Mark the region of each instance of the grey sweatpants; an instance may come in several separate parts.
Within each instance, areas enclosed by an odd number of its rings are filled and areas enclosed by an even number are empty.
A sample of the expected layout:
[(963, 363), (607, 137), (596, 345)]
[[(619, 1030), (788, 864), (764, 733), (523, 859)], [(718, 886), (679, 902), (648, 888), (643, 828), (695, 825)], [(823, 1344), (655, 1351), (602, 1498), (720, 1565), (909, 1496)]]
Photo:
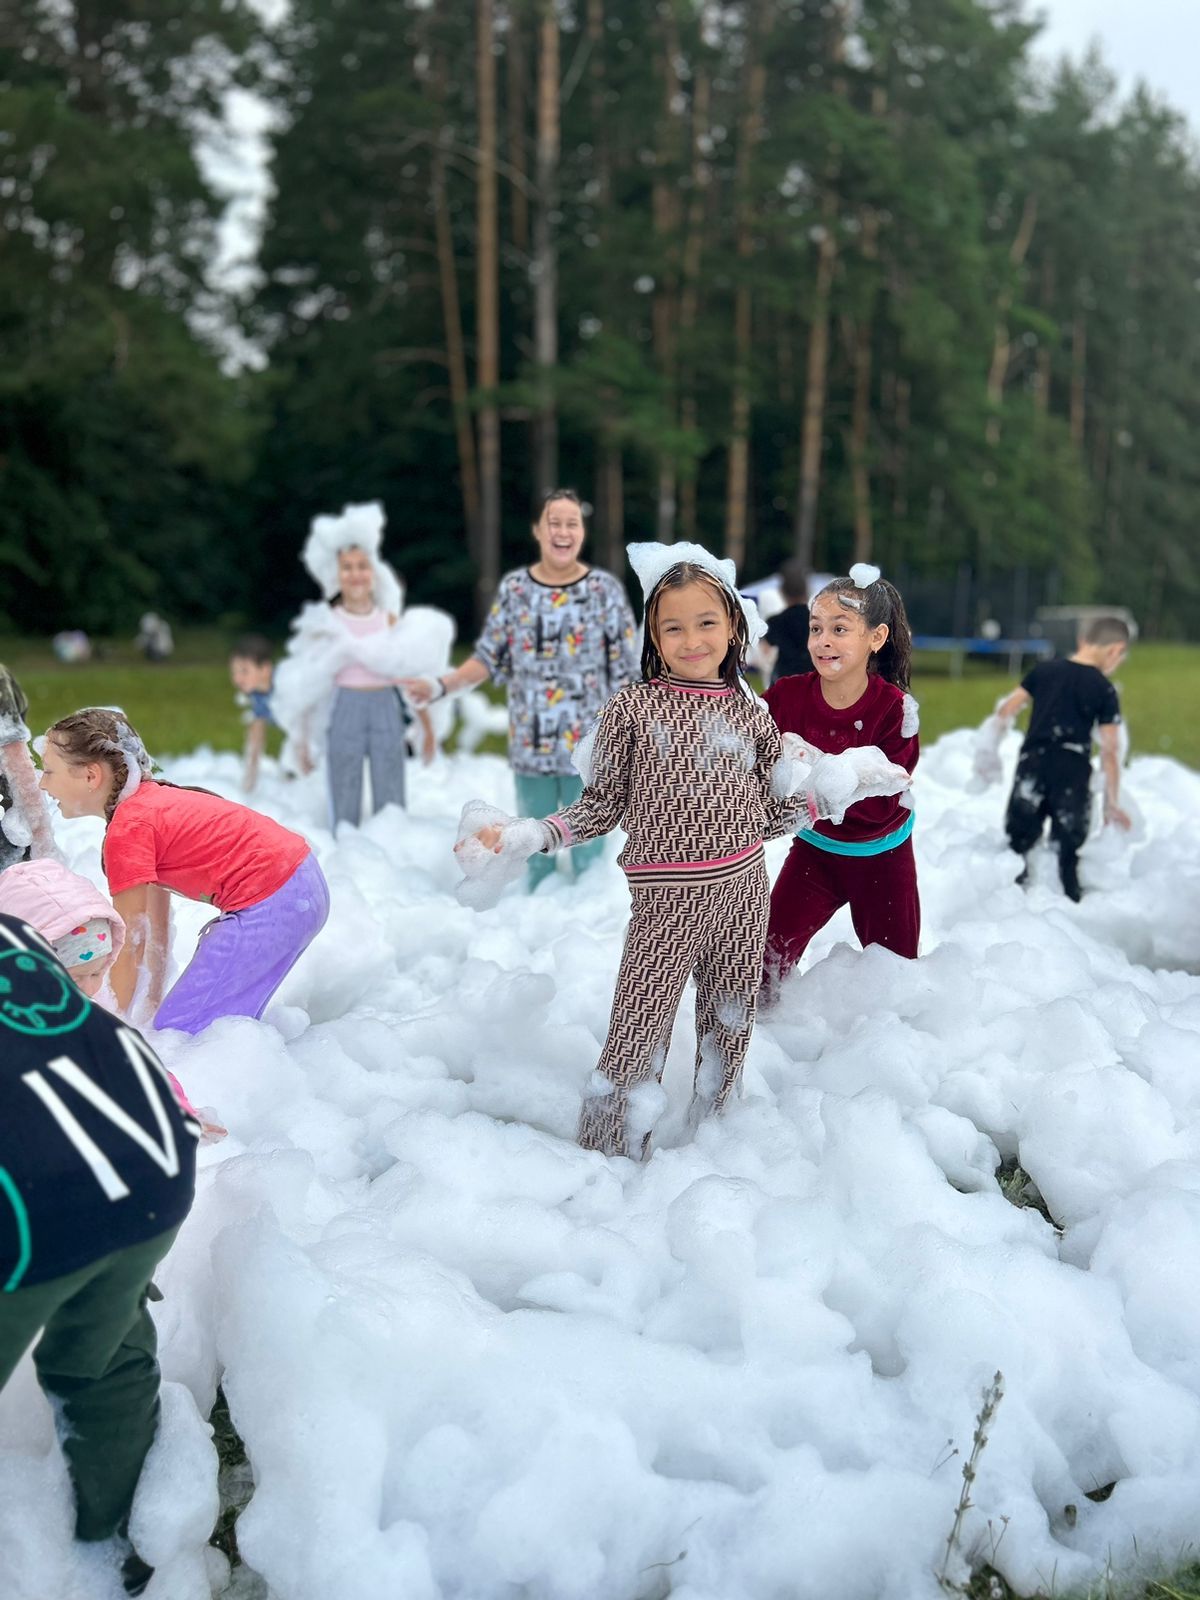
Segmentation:
[(400, 693), (390, 689), (338, 689), (335, 693), (328, 726), (327, 757), (332, 827), (343, 820), (357, 826), (361, 817), (364, 761), (369, 761), (373, 804), (375, 811), (390, 803), (405, 806), (406, 733)]

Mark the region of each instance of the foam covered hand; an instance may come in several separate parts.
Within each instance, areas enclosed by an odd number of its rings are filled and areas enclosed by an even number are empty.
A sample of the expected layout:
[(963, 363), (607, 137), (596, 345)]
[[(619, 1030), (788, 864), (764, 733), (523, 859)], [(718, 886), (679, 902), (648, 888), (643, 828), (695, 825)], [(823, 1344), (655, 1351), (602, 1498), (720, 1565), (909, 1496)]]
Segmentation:
[(998, 782), (1002, 779), (1001, 744), (1011, 725), (1011, 718), (1004, 718), (998, 711), (992, 713), (980, 726), (976, 733), (972, 761), (974, 775), (982, 785), (989, 786)]
[(541, 822), (530, 818), (516, 818), (483, 801), (471, 801), (463, 807), (454, 851), (465, 881), (456, 889), (456, 897), (461, 904), (477, 909), (486, 909), (495, 904), (504, 888), (522, 875), (526, 861), (545, 846), (546, 834)]
[(818, 754), (804, 787), (806, 798), (817, 819), (831, 821), (836, 825), (842, 822), (849, 807), (869, 798), (897, 795), (910, 788), (912, 778), (905, 768), (889, 760), (878, 746), (853, 747), (837, 754)]
[(433, 677), (405, 677), (398, 680), (398, 686), (411, 705), (418, 710), (424, 709), (446, 693), (445, 688)]
[[(782, 755), (772, 774), (772, 790), (778, 799), (805, 796), (806, 811), (813, 812), (807, 798), (814, 765), (825, 753), (794, 732), (786, 732), (781, 735)], [(811, 814), (809, 820), (816, 820)]]

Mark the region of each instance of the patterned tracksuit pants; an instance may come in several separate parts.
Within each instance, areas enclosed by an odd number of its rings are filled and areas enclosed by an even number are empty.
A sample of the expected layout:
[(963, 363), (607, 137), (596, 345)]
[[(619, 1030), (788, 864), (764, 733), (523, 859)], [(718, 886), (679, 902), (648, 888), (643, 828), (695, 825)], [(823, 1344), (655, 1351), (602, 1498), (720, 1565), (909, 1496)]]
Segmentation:
[(650, 1135), (629, 1103), (632, 1090), (661, 1079), (677, 1011), (689, 976), (695, 976), (697, 1054), (692, 1119), (723, 1108), (737, 1086), (753, 1028), (769, 911), (769, 885), (761, 853), (732, 877), (695, 884), (673, 882), (644, 885), (631, 880), (632, 912), (614, 996), (609, 1031), (597, 1069), (611, 1086), (585, 1096), (578, 1136), (581, 1146), (614, 1155), (647, 1155)]

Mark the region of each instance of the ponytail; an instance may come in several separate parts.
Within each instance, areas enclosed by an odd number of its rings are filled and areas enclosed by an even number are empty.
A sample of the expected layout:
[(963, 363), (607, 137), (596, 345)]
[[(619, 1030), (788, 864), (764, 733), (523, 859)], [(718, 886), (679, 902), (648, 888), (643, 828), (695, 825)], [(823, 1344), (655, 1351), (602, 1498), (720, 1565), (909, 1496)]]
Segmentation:
[(887, 625), (888, 636), (881, 648), (871, 658), (868, 669), (905, 692), (909, 691), (911, 672), (912, 635), (902, 596), (892, 583), (878, 576), (861, 587), (851, 578), (837, 578), (824, 587), (816, 598), (831, 595), (840, 604), (860, 616), (869, 632), (880, 625)]

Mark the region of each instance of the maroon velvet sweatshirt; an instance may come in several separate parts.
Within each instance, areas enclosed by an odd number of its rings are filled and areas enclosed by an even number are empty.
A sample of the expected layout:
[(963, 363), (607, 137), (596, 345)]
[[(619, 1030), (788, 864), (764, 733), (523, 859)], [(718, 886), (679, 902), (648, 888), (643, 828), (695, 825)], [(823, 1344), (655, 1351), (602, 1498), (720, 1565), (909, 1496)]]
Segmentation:
[[(916, 701), (893, 684), (872, 673), (864, 694), (852, 706), (839, 710), (828, 705), (822, 695), (820, 675), (815, 671), (780, 679), (766, 692), (765, 700), (780, 733), (796, 733), (826, 753), (839, 753), (853, 747), (876, 746), (892, 761), (913, 772), (919, 756)], [(898, 795), (867, 799), (849, 807), (840, 826), (824, 820), (814, 824), (812, 830), (830, 837), (854, 843), (882, 838), (902, 826), (909, 812)]]

